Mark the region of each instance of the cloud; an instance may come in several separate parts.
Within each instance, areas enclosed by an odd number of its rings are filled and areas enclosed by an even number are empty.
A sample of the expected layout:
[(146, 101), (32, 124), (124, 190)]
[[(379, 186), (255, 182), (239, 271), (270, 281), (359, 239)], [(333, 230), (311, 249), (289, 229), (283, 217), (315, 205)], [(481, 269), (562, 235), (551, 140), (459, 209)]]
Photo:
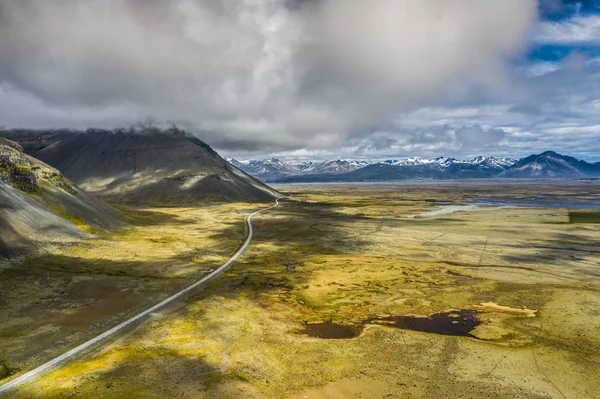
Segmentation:
[[(470, 155), (482, 154), (516, 157), (552, 150), (597, 161), (600, 153), (600, 64), (594, 60), (589, 60), (575, 53), (558, 65), (554, 70), (538, 76), (532, 76), (526, 71), (510, 85), (508, 90), (498, 97), (486, 102), (475, 101), (446, 105), (430, 106), (406, 113), (396, 120), (395, 128), (390, 132), (414, 131), (418, 132), (428, 130), (424, 126), (434, 127), (443, 132), (445, 126), (458, 130), (464, 126), (479, 126), (485, 130), (500, 130), (504, 133), (488, 136), (487, 145), (479, 149), (469, 150), (468, 145), (458, 151)], [(446, 155), (444, 148), (439, 148), (432, 155)], [(472, 136), (475, 140), (486, 135), (478, 132)], [(438, 140), (443, 143), (443, 135)]]
[(396, 134), (387, 134), (396, 137), (396, 142), (394, 146), (397, 147), (397, 151), (406, 153), (415, 152), (433, 154), (444, 154), (448, 155), (457, 154), (472, 154), (476, 153), (481, 154), (481, 151), (488, 151), (506, 137), (506, 133), (503, 129), (486, 128), (476, 124), (457, 127), (449, 125), (437, 126), (410, 132), (396, 132)]
[(471, 150), (475, 149), (479, 150), (490, 147), (499, 142), (506, 137), (506, 132), (501, 129), (484, 129), (478, 125), (466, 126), (461, 129), (456, 130), (454, 133), (456, 138), (456, 142), (459, 143), (461, 149), (466, 149)]
[(535, 0), (469, 0), (441, 1), (383, 0), (375, 2), (360, 0), (321, 0), (301, 1), (279, 0), (105, 0), (75, 1), (0, 0), (0, 125), (35, 127), (61, 127), (114, 126), (135, 122), (150, 116), (159, 121), (177, 122), (192, 129), (209, 142), (222, 149), (267, 148), (271, 151), (334, 150), (362, 139), (400, 114), (434, 102), (455, 101), (473, 89), (494, 92), (508, 83), (507, 60), (523, 49), (528, 31), (536, 20), (537, 6)]
[(532, 76), (540, 76), (544, 75), (548, 73), (554, 72), (560, 69), (559, 63), (546, 61), (541, 61), (543, 62), (538, 62), (528, 66), (526, 71)]
[(539, 43), (552, 44), (594, 44), (592, 43), (600, 44), (600, 15), (594, 14), (585, 16), (577, 15), (567, 20), (559, 21), (549, 21), (542, 23), (534, 40)]

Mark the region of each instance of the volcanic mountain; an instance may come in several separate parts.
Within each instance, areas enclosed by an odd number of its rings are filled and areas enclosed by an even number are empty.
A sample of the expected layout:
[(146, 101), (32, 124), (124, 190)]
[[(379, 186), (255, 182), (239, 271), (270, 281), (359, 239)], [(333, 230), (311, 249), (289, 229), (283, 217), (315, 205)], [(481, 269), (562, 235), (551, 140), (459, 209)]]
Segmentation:
[(23, 153), (20, 145), (0, 137), (0, 257), (8, 257), (37, 250), (47, 245), (75, 241), (87, 237), (89, 232), (95, 228), (106, 230), (115, 230), (123, 226), (116, 213), (108, 206), (80, 189), (55, 169), (34, 158)]
[(247, 201), (270, 200), (278, 196), (277, 192), (224, 160), (208, 145), (182, 130), (174, 127), (164, 130), (156, 128), (104, 130), (70, 131), (66, 130), (50, 131), (6, 131), (1, 134), (19, 143), (27, 153), (53, 166), (89, 193), (113, 201), (142, 202), (179, 202), (200, 199), (238, 200)]

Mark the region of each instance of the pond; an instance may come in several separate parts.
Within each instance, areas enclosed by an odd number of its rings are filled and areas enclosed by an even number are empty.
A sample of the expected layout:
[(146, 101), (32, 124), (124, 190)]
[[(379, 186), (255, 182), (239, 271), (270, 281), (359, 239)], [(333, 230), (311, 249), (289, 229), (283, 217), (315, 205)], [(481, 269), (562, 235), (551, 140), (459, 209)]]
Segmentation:
[(470, 332), (480, 324), (476, 310), (458, 310), (433, 314), (427, 317), (409, 316), (393, 316), (378, 318), (372, 318), (357, 324), (341, 324), (330, 322), (306, 324), (303, 332), (310, 336), (325, 339), (344, 339), (355, 338), (361, 334), (366, 324), (373, 324), (400, 329), (455, 336), (471, 336)]

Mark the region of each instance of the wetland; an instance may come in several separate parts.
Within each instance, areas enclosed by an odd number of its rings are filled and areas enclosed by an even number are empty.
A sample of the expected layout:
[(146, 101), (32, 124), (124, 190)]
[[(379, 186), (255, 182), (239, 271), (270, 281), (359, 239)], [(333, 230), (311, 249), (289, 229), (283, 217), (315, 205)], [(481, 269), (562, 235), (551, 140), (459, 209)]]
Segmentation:
[[(429, 398), (599, 398), (600, 384), (600, 226), (595, 208), (571, 207), (571, 201), (599, 198), (600, 182), (537, 181), (535, 185), (491, 182), (380, 184), (318, 184), (282, 185), (275, 187), (289, 196), (281, 206), (254, 219), (255, 238), (245, 255), (216, 280), (109, 343), (72, 362), (63, 365), (13, 394), (13, 398), (104, 398), (155, 397), (209, 398), (362, 398), (366, 397)], [(244, 239), (244, 216), (267, 204), (238, 203), (234, 204), (211, 203), (198, 206), (149, 208), (117, 205), (130, 216), (131, 229), (55, 250), (45, 257), (0, 264), (3, 286), (0, 295), (0, 362), (16, 372), (3, 380), (8, 380), (117, 323), (128, 315), (172, 293), (222, 263)], [(554, 198), (564, 206), (478, 206), (477, 210), (435, 214), (437, 208), (465, 205), (470, 198)], [(35, 290), (25, 289), (38, 280)]]

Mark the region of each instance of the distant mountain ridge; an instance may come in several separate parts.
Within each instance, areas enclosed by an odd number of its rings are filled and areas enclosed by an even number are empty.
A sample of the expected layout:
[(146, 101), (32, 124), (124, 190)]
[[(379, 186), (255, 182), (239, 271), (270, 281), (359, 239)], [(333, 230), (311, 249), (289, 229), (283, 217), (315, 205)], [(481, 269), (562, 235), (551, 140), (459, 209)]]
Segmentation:
[(275, 158), (260, 160), (239, 161), (233, 158), (226, 158), (232, 164), (261, 180), (268, 182), (279, 181), (330, 181), (338, 178), (345, 179), (350, 178), (374, 180), (418, 178), (440, 178), (457, 176), (465, 178), (470, 177), (486, 177), (499, 173), (514, 164), (517, 161), (507, 158), (500, 158), (479, 156), (468, 160), (461, 160), (454, 158), (439, 157), (434, 159), (424, 159), (414, 157), (373, 162), (350, 160), (335, 160), (316, 162), (288, 162)]
[(287, 162), (276, 158), (264, 160), (239, 161), (234, 159), (227, 159), (241, 169), (263, 181), (272, 182), (382, 181), (391, 180), (426, 179), (508, 178), (591, 178), (600, 177), (600, 162), (590, 163), (548, 151), (541, 154), (535, 154), (518, 161), (510, 158), (480, 156), (464, 160), (454, 158), (440, 157), (432, 159), (413, 157), (374, 162), (343, 160), (316, 162)]
[(366, 161), (356, 161), (334, 160), (319, 162), (293, 162), (283, 161), (277, 158), (273, 158), (261, 160), (256, 160), (240, 161), (233, 158), (226, 158), (226, 160), (245, 172), (265, 182), (275, 181), (286, 177), (300, 175), (334, 174), (347, 173), (368, 165)]

